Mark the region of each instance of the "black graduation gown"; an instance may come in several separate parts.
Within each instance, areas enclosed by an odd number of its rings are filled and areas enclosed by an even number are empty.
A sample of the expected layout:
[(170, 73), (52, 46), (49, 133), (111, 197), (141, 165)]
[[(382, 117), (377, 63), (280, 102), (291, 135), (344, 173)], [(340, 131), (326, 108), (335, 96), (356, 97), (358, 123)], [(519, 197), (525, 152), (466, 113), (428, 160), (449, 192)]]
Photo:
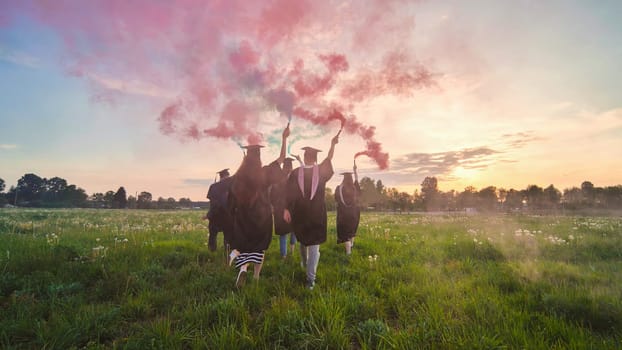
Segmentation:
[[(290, 174), (287, 183), (286, 197), (287, 199), (287, 207), (290, 212), (292, 219), (292, 227), (297, 239), (304, 245), (317, 245), (326, 241), (327, 235), (327, 215), (325, 199), (325, 189), (326, 183), (333, 175), (333, 168), (330, 161), (327, 159), (318, 165), (318, 171), (319, 175), (317, 191), (313, 199), (310, 199), (312, 183), (312, 179), (313, 169), (300, 167), (293, 170)], [(304, 171), (304, 197), (299, 187), (298, 177), (299, 171)]]
[(216, 232), (222, 231), (225, 236), (225, 241), (229, 238), (232, 225), (232, 219), (228, 210), (227, 209), (227, 203), (229, 191), (232, 181), (232, 177), (228, 177), (211, 185), (208, 191), (207, 197), (210, 201), (210, 207), (207, 216), (212, 227)]
[[(263, 167), (265, 181), (256, 200), (252, 203), (238, 203), (230, 190), (229, 200), (230, 202), (230, 210), (233, 217), (233, 226), (231, 243), (231, 247), (242, 253), (260, 252), (266, 250), (271, 242), (273, 221), (271, 207), (268, 194), (268, 190), (269, 186), (281, 180), (283, 176), (279, 164), (275, 161), (268, 165)], [(234, 181), (236, 181), (234, 174)]]
[(358, 198), (360, 195), (360, 187), (357, 180), (354, 184), (354, 191), (348, 194), (344, 191), (340, 191), (341, 185), (337, 186), (335, 190), (335, 200), (337, 204), (337, 214), (336, 218), (337, 226), (337, 242), (342, 243), (349, 240), (355, 236), (359, 225), (360, 217), (360, 209), (358, 205)]
[(293, 232), (292, 226), (283, 219), (283, 213), (286, 206), (286, 194), (287, 178), (286, 178), (276, 184), (272, 185), (270, 189), (270, 201), (271, 201), (274, 219), (274, 230), (276, 235), (284, 235)]

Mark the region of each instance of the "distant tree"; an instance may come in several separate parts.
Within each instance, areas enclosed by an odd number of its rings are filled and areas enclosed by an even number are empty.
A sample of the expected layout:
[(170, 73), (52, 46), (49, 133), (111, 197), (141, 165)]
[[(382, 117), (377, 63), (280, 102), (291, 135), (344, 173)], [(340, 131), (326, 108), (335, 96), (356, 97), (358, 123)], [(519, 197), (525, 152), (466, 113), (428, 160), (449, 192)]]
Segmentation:
[(477, 196), (478, 192), (476, 188), (472, 186), (466, 186), (464, 191), (459, 194), (457, 199), (458, 207), (462, 209), (469, 208), (474, 208), (477, 206), (478, 198)]
[(381, 180), (377, 180), (376, 183), (375, 188), (376, 186), (376, 192), (381, 195), (385, 193), (385, 187)]
[(121, 186), (113, 196), (113, 208), (118, 208), (122, 209), (127, 208), (128, 201), (126, 192), (123, 186)]
[(156, 208), (159, 209), (167, 209), (166, 206), (167, 203), (165, 198), (159, 196), (156, 202)]
[(105, 207), (104, 194), (102, 193), (94, 193), (87, 199), (91, 202), (91, 206), (96, 208), (100, 208)]
[(566, 209), (579, 209), (584, 205), (583, 196), (582, 190), (576, 187), (571, 187), (573, 188), (568, 188), (564, 190), (562, 200), (563, 207)]
[(584, 181), (581, 185), (581, 190), (583, 197), (583, 204), (588, 207), (592, 207), (594, 205), (595, 197), (595, 189), (593, 183), (589, 181)]
[(439, 204), (439, 205), (442, 210), (453, 211), (457, 210), (458, 206), (457, 195), (458, 197), (458, 195), (455, 190), (451, 190), (447, 192), (440, 192), (439, 197), (440, 197)]
[(69, 206), (76, 207), (82, 207), (86, 206), (86, 201), (88, 197), (84, 189), (80, 188), (75, 185), (68, 185), (64, 192), (63, 196), (68, 204)]
[(106, 192), (103, 197), (105, 204), (106, 208), (113, 208), (114, 206), (114, 196), (115, 192), (111, 190), (110, 190)]
[(561, 192), (557, 189), (555, 188), (553, 184), (552, 184), (543, 190), (543, 204), (545, 208), (550, 209), (554, 209), (558, 208), (559, 205), (562, 197)]
[(604, 188), (604, 192), (605, 208), (612, 209), (622, 209), (622, 185), (615, 186), (609, 186)]
[(401, 211), (401, 209), (399, 203), (399, 191), (395, 188), (388, 188), (384, 190), (384, 191), (387, 198), (387, 204), (386, 202), (388, 209), (389, 209), (393, 211)]
[(438, 186), (438, 182), (436, 177), (426, 177), (421, 184), (421, 191), (423, 198), (425, 209), (428, 211), (439, 210), (438, 201), (439, 193)]
[(1, 177), (0, 180), (0, 206), (4, 206), (8, 202), (7, 197), (3, 192), (5, 188), (5, 182)]
[(422, 196), (416, 188), (413, 192), (412, 198), (413, 200), (413, 209), (421, 211), (425, 209), (424, 206), (423, 202), (423, 198)]
[(167, 198), (167, 208), (171, 209), (175, 209), (177, 205), (176, 199), (172, 197), (168, 197), (170, 198)]
[(182, 207), (188, 208), (192, 207), (192, 201), (188, 198), (180, 198), (179, 201), (179, 205)]
[(128, 198), (127, 203), (127, 207), (130, 209), (136, 209), (137, 207), (137, 198), (131, 195)]
[(44, 185), (43, 183), (44, 190), (41, 197), (42, 199), (42, 204), (45, 206), (58, 207), (67, 205), (68, 198), (65, 197), (68, 184), (66, 180), (59, 177), (55, 177), (48, 179), (44, 179)]
[(498, 202), (496, 187), (492, 186), (489, 186), (479, 191), (477, 195), (479, 200), (478, 199), (479, 209), (486, 211), (492, 211), (496, 209)]
[(529, 185), (525, 191), (528, 208), (532, 210), (535, 209), (542, 209), (544, 200), (544, 193), (542, 188), (536, 185)]
[(414, 201), (411, 195), (405, 192), (401, 192), (394, 188), (389, 188), (384, 190), (387, 197), (388, 201), (389, 208), (394, 211), (412, 211), (414, 208)]
[(361, 189), (361, 193), (360, 202), (361, 208), (368, 208), (372, 207), (376, 209), (382, 209), (383, 203), (383, 198), (382, 194), (378, 192), (379, 188), (384, 190), (384, 186), (381, 181), (380, 183), (374, 182), (374, 180), (368, 177), (363, 177), (359, 182)]
[(518, 191), (512, 188), (512, 189), (508, 190), (506, 194), (504, 203), (504, 207), (506, 211), (510, 211), (519, 210), (523, 208), (523, 204), (524, 196), (522, 191)]
[(498, 200), (502, 207), (505, 207), (505, 203), (507, 198), (508, 191), (507, 190), (503, 188), (500, 188), (497, 190)]
[(142, 209), (150, 209), (152, 205), (152, 197), (151, 193), (144, 191), (138, 195), (137, 202), (137, 208)]
[(175, 199), (174, 198), (170, 198), (166, 199), (162, 197), (159, 197), (157, 201), (157, 208), (160, 209), (175, 209), (176, 203)]
[(21, 177), (18, 181), (17, 186), (15, 189), (16, 191), (17, 203), (23, 203), (27, 206), (39, 206), (41, 203), (41, 197), (45, 190), (45, 180), (37, 175), (29, 173)]

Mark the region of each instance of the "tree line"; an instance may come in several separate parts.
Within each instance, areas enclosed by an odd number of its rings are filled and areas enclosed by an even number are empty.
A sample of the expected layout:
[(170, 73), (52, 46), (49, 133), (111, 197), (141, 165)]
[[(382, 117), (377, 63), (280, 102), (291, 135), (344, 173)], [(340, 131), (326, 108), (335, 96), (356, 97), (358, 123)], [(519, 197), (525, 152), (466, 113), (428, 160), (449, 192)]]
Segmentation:
[(49, 179), (40, 177), (36, 174), (28, 173), (19, 179), (16, 186), (11, 186), (8, 192), (4, 193), (6, 185), (4, 180), (0, 178), (0, 206), (10, 205), (24, 207), (61, 208), (88, 208), (135, 209), (166, 209), (189, 208), (195, 205), (189, 198), (178, 199), (158, 197), (155, 201), (151, 193), (144, 191), (135, 196), (127, 194), (123, 186), (119, 187), (115, 192), (111, 190), (104, 193), (95, 193), (89, 196), (84, 189), (68, 183), (65, 179), (54, 177)]
[(545, 188), (535, 185), (528, 185), (525, 189), (517, 190), (512, 188), (508, 189), (488, 186), (479, 190), (471, 186), (466, 187), (462, 192), (452, 190), (445, 192), (438, 189), (438, 180), (434, 177), (426, 177), (421, 184), (421, 189), (411, 194), (399, 191), (395, 188), (386, 188), (380, 180), (375, 181), (367, 176), (360, 180), (361, 192), (360, 205), (364, 208), (372, 210), (409, 211), (459, 211), (470, 210), (487, 212), (492, 211), (512, 212), (517, 211), (547, 211), (597, 209), (622, 209), (622, 185), (602, 187), (596, 187), (589, 181), (585, 181), (578, 187), (565, 188), (562, 192), (552, 184)]
[[(420, 190), (415, 190), (413, 194), (386, 187), (380, 180), (364, 177), (360, 181), (361, 193), (359, 204), (364, 210), (393, 211), (460, 211), (471, 210), (489, 212), (496, 211), (507, 212), (528, 210), (533, 211), (577, 210), (592, 209), (622, 209), (622, 185), (602, 187), (596, 187), (589, 181), (585, 181), (578, 187), (567, 188), (561, 191), (552, 184), (545, 188), (532, 184), (521, 190), (500, 188), (490, 186), (480, 189), (470, 186), (460, 192), (453, 190), (445, 192), (438, 189), (438, 180), (434, 177), (426, 177), (421, 184)], [(151, 193), (145, 191), (128, 196), (123, 186), (114, 191), (110, 191), (88, 195), (85, 190), (58, 177), (47, 179), (30, 173), (23, 176), (5, 193), (5, 181), (0, 178), (0, 206), (9, 205), (28, 207), (64, 208), (69, 207), (96, 208), (163, 209), (189, 208), (206, 204), (205, 202), (194, 202), (187, 198), (176, 199), (171, 197), (154, 199)], [(336, 207), (332, 190), (327, 187), (326, 196), (327, 209), (333, 211)]]

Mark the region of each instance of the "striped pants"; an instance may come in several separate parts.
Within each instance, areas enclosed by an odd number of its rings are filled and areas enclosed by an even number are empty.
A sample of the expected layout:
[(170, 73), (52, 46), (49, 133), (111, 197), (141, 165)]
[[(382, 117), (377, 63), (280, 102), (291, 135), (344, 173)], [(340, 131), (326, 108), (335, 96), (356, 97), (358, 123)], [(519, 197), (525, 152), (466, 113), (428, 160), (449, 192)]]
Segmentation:
[(264, 252), (252, 252), (250, 253), (240, 253), (236, 258), (235, 263), (235, 267), (238, 268), (245, 265), (249, 263), (262, 264), (264, 259)]

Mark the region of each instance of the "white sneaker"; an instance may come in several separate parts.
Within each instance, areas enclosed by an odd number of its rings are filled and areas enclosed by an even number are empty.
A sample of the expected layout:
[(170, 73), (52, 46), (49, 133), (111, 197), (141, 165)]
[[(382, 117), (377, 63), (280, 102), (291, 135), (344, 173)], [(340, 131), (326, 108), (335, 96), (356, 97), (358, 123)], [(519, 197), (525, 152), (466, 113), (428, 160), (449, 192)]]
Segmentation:
[(245, 270), (240, 270), (237, 277), (235, 286), (238, 288), (240, 288), (244, 286), (246, 279), (247, 271)]

